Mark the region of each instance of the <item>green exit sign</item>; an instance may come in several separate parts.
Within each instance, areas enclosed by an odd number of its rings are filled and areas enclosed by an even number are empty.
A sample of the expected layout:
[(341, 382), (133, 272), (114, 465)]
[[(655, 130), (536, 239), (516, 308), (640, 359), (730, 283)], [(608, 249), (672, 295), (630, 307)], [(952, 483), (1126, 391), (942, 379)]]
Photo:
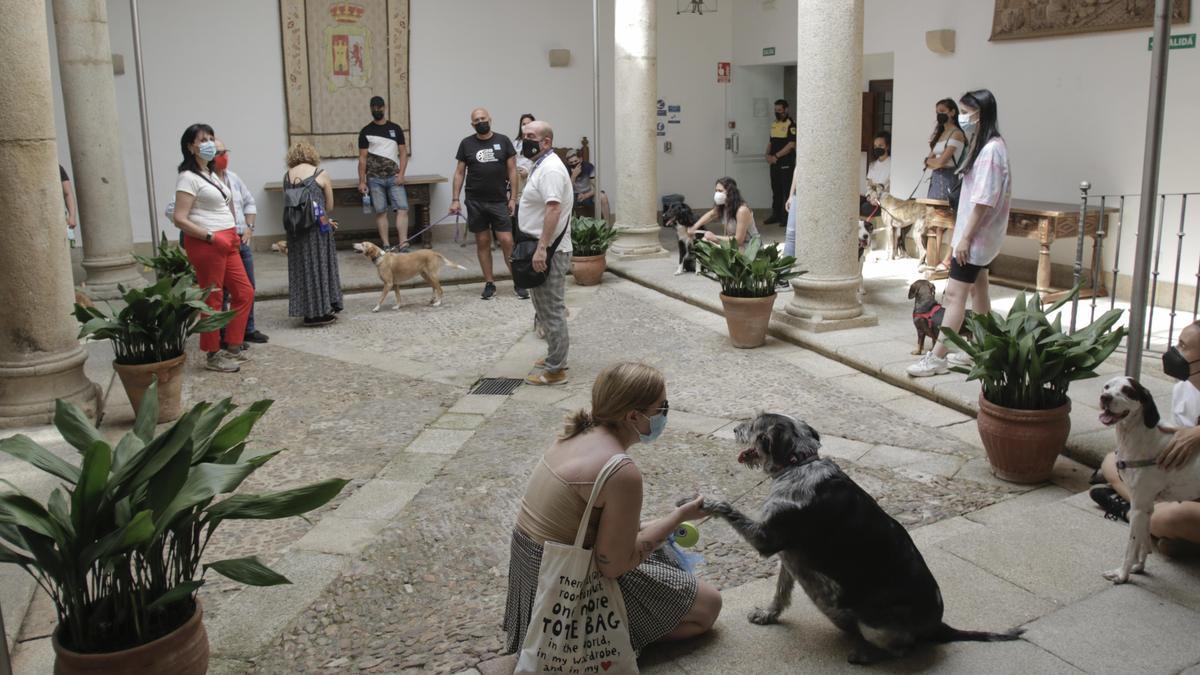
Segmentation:
[[(1169, 42), (1169, 49), (1187, 49), (1196, 47), (1196, 33), (1187, 34), (1171, 35)], [(1148, 39), (1148, 51), (1153, 50), (1153, 35)]]
[[(775, 56), (775, 47), (765, 47), (762, 51), (762, 57)], [(1194, 34), (1193, 37), (1194, 39)]]

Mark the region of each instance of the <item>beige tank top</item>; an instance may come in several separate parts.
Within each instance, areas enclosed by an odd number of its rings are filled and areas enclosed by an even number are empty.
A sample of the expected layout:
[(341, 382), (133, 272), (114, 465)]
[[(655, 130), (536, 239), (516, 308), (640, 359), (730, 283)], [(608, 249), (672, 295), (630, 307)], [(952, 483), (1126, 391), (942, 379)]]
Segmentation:
[[(543, 456), (533, 470), (517, 519), (517, 527), (540, 545), (550, 541), (566, 544), (573, 543), (588, 500), (581, 496), (574, 486), (591, 486), (595, 482), (568, 482), (552, 470)], [(595, 539), (602, 508), (593, 508), (589, 520), (584, 546), (591, 547)], [(617, 468), (631, 461), (627, 458)]]

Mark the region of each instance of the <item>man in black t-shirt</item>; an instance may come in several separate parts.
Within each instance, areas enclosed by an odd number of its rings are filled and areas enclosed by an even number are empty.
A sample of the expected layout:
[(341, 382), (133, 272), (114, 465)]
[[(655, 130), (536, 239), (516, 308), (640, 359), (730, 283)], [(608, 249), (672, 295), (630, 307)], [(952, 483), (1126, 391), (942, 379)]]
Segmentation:
[(358, 142), (359, 152), (358, 174), (360, 194), (369, 195), (384, 250), (391, 251), (386, 213), (389, 208), (396, 213), (396, 226), (399, 238), (396, 249), (407, 250), (408, 204), (406, 192), (403, 186), (408, 157), (403, 128), (386, 118), (386, 106), (383, 97), (375, 96), (369, 100), (373, 120), (360, 131)]
[[(516, 203), (516, 194), (512, 188), (516, 185), (516, 152), (510, 139), (502, 134), (492, 131), (490, 114), (483, 107), (471, 111), (471, 124), (476, 132), (460, 141), (456, 157), (457, 161), (450, 209), (451, 213), (462, 213), (459, 195), (465, 180), (466, 188), (465, 202), (468, 228), (475, 235), (478, 259), (486, 282), (481, 298), (490, 299), (496, 291), (493, 275), (492, 231), (499, 242), (507, 265), (513, 248), (512, 217)], [(528, 300), (529, 294), (525, 289), (515, 288), (516, 297)]]

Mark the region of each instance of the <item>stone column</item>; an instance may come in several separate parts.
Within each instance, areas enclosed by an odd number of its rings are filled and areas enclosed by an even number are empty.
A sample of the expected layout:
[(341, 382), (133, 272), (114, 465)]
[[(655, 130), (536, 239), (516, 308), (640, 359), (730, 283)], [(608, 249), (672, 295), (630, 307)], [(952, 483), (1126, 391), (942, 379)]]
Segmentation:
[(874, 315), (865, 315), (858, 294), (862, 275), (857, 258), (858, 176), (860, 161), (863, 0), (798, 0), (798, 40), (796, 101), (793, 108), (797, 122), (797, 222), (796, 231), (798, 268), (809, 272), (793, 280), (793, 298), (778, 318), (815, 332), (877, 324)]
[(614, 66), (615, 116), (615, 159), (613, 163), (617, 171), (616, 224), (619, 234), (610, 249), (613, 254), (622, 257), (640, 257), (666, 254), (659, 242), (659, 227), (657, 221), (657, 194), (655, 108), (657, 98), (656, 47), (656, 2), (652, 0), (615, 0), (615, 62)]
[(83, 246), (83, 262), (88, 290), (91, 295), (104, 298), (118, 298), (117, 283), (138, 287), (146, 284), (132, 255), (133, 240), (115, 97), (115, 88), (105, 0), (53, 0), (53, 9), (59, 65), (73, 173)]
[(75, 337), (79, 326), (72, 316), (73, 288), (59, 175), (44, 0), (0, 0), (0, 77), (0, 187), (0, 239), (9, 245), (0, 246), (0, 287), (5, 290), (5, 306), (0, 321), (0, 427), (47, 423), (53, 417), (55, 398), (67, 399), (94, 414), (99, 390), (82, 372), (86, 354)]

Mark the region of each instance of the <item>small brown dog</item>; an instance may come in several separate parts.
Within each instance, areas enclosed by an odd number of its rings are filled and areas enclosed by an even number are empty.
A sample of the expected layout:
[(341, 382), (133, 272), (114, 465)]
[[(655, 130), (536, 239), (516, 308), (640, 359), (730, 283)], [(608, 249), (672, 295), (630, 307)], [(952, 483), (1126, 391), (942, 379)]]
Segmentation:
[[(941, 325), (944, 317), (945, 309), (936, 299), (936, 289), (933, 283), (927, 280), (921, 279), (911, 283), (908, 293), (908, 299), (914, 299), (912, 319), (917, 332), (917, 348), (912, 351), (912, 355), (921, 355), (924, 351), (923, 347), (926, 335), (932, 340), (930, 351), (935, 346), (939, 337)], [(971, 339), (971, 333), (964, 326), (957, 332), (966, 339)], [(968, 309), (967, 316), (971, 313)]]
[(443, 265), (466, 271), (466, 268), (454, 263), (441, 254), (431, 250), (420, 250), (408, 253), (385, 253), (377, 246), (369, 242), (354, 243), (353, 248), (375, 264), (380, 278), (384, 282), (383, 293), (371, 312), (378, 312), (389, 292), (394, 290), (396, 299), (394, 310), (400, 309), (400, 283), (419, 274), (432, 287), (433, 295), (429, 304), (433, 306), (440, 306), (444, 294), (438, 279), (439, 270)]

